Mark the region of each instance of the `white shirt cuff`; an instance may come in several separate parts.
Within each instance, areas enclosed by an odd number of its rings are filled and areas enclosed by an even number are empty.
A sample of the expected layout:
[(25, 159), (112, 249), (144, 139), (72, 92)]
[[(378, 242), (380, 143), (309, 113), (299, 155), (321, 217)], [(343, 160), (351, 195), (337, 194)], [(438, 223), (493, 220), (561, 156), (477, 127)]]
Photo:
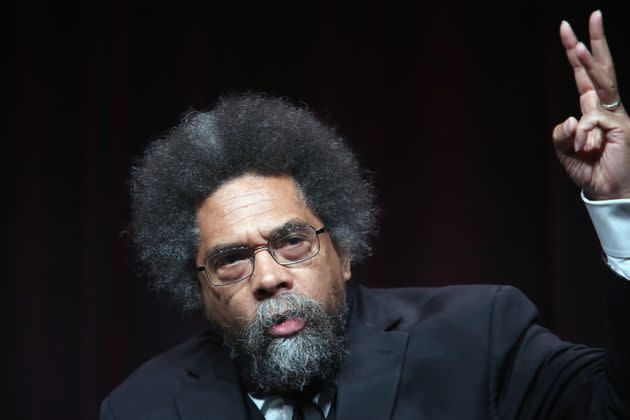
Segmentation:
[(604, 200), (593, 201), (586, 198), (583, 191), (581, 195), (585, 204), (600, 241), (603, 250), (607, 257), (609, 266), (616, 272), (622, 276), (630, 280), (630, 199)]

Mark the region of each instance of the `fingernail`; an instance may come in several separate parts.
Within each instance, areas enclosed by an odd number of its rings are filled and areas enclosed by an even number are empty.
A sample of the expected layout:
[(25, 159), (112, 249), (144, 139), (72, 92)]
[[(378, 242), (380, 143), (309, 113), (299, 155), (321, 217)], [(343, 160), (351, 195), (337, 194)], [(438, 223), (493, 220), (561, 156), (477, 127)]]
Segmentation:
[(570, 134), (570, 126), (569, 121), (566, 121), (563, 125), (563, 130), (565, 134), (565, 135), (569, 136)]

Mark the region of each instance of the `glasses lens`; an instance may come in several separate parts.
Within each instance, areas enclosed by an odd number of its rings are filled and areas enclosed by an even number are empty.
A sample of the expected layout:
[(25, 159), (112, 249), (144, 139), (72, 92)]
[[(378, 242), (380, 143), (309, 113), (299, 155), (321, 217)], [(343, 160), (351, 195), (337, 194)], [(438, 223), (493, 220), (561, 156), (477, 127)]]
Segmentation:
[(225, 284), (235, 282), (244, 278), (250, 275), (252, 271), (252, 253), (250, 249), (246, 248), (230, 250), (209, 258), (207, 262), (206, 267), (213, 282), (220, 284)]
[(269, 247), (270, 251), (278, 262), (282, 264), (289, 264), (299, 262), (312, 257), (318, 253), (319, 249), (319, 242), (318, 237), (313, 228), (309, 226), (305, 226), (292, 229), (284, 234), (274, 238), (270, 242)]

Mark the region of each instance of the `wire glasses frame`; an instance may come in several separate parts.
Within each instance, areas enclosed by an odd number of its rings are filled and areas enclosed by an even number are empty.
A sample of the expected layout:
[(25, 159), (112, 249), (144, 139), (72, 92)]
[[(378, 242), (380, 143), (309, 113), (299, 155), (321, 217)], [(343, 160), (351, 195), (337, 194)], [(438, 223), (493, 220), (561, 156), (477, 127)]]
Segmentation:
[[(287, 266), (299, 263), (315, 257), (319, 253), (320, 247), (319, 234), (327, 231), (325, 227), (316, 229), (309, 225), (305, 225), (292, 228), (269, 239), (267, 243), (253, 248), (245, 246), (236, 247), (210, 255), (205, 259), (204, 265), (196, 267), (199, 272), (203, 271), (211, 285), (218, 287), (234, 284), (249, 278), (253, 274), (255, 267), (255, 254), (260, 251), (266, 249), (277, 264)], [(217, 273), (218, 269), (232, 274), (224, 274), (227, 280)], [(229, 279), (232, 275), (235, 279)]]

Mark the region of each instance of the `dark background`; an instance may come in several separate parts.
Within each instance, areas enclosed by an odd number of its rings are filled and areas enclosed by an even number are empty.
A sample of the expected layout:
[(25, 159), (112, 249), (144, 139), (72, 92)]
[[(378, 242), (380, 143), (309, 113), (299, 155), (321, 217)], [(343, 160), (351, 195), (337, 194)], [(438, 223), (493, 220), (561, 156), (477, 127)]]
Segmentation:
[(15, 361), (8, 364), (10, 397), (17, 419), (95, 419), (101, 399), (143, 361), (204, 327), (199, 316), (184, 316), (167, 299), (146, 290), (124, 232), (128, 217), (127, 174), (132, 163), (149, 141), (167, 131), (189, 108), (208, 109), (220, 94), (245, 90), (263, 91), (305, 103), (348, 138), (364, 166), (373, 171), (384, 212), (374, 257), (353, 272), (363, 283), (374, 286), (433, 286), (470, 283), (507, 283), (519, 287), (540, 307), (544, 322), (565, 339), (596, 345), (606, 345), (602, 281), (606, 275), (597, 240), (576, 187), (564, 175), (551, 147), (552, 126), (579, 111), (572, 73), (558, 40), (560, 19), (569, 19), (581, 38), (586, 38), (588, 14), (598, 6), (603, 10), (622, 92), (629, 92), (630, 56), (627, 52), (629, 2), (504, 2), (496, 6), (458, 0), (431, 2), (260, 2), (252, 3), (178, 2), (168, 6), (156, 1), (21, 2), (3, 18), (10, 33), (6, 67), (16, 71), (5, 90), (17, 98), (8, 111), (10, 134), (5, 140), (5, 169), (10, 180), (7, 219), (5, 304), (10, 342), (15, 344)]

